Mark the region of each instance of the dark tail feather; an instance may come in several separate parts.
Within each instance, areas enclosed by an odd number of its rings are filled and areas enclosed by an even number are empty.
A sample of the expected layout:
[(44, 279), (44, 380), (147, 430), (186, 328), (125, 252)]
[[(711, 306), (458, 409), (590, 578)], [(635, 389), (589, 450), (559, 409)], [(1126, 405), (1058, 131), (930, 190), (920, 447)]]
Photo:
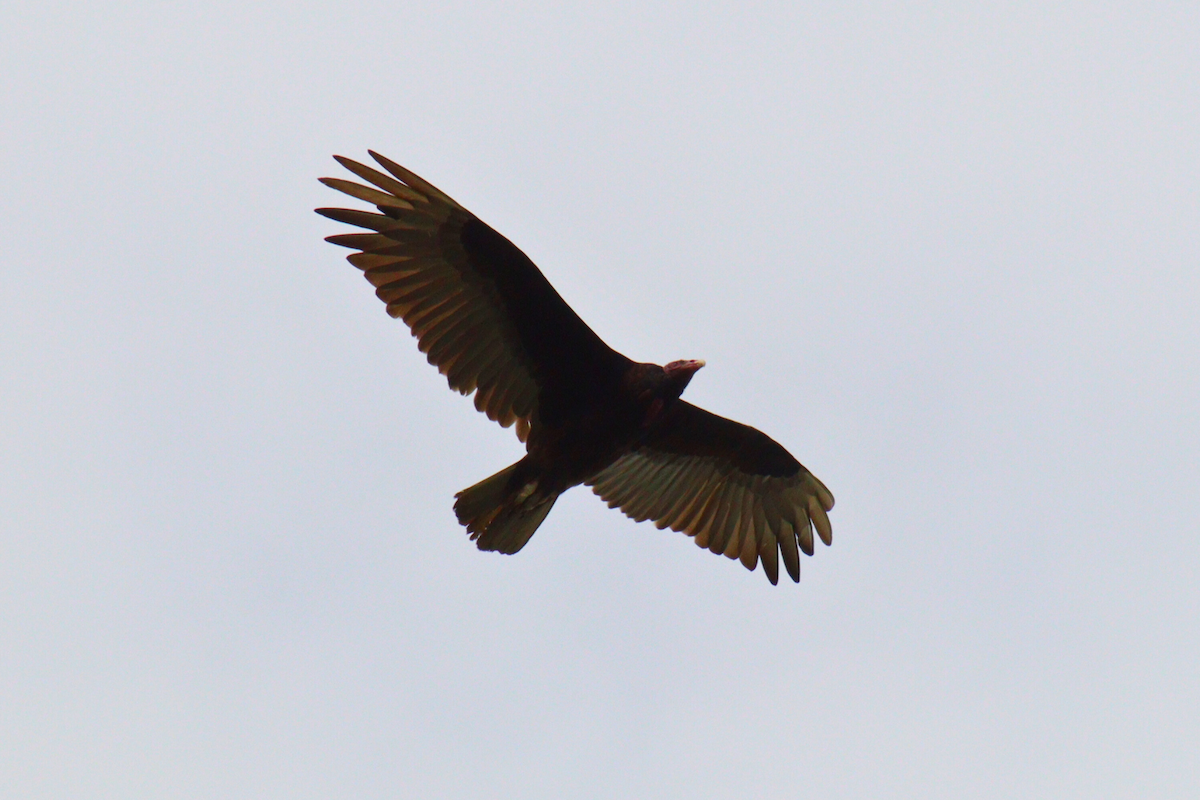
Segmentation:
[(548, 495), (540, 491), (536, 478), (524, 481), (517, 477), (517, 468), (524, 462), (518, 462), (496, 474), (456, 494), (455, 511), (460, 524), (464, 525), (481, 550), (497, 551), (507, 554), (516, 553), (527, 543), (553, 506), (557, 498), (557, 493)]

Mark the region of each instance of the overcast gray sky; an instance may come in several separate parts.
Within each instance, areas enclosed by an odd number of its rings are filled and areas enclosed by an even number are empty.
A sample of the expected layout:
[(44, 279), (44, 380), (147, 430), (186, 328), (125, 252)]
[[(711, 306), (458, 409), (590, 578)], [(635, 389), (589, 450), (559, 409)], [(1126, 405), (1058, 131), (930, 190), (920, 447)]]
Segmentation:
[[(1193, 798), (1200, 795), (1200, 235), (1200, 7), (1193, 3), (726, 4), (230, 3), (23, 3), (0, 26), (3, 290), (0, 296), (0, 795), (16, 798), (618, 798)], [(776, 586), (674, 533), (632, 523), (581, 488), (566, 494), (526, 549), (512, 558), (477, 551), (454, 520), (452, 494), (519, 458), (520, 444), (453, 393), (326, 236), (342, 229), (310, 209), (343, 200), (315, 180), (340, 173), (331, 153), (362, 159), (368, 146), (413, 169), (516, 242), (604, 340), (636, 360), (707, 359), (687, 398), (771, 433), (833, 490), (834, 545), (802, 563), (802, 583)]]

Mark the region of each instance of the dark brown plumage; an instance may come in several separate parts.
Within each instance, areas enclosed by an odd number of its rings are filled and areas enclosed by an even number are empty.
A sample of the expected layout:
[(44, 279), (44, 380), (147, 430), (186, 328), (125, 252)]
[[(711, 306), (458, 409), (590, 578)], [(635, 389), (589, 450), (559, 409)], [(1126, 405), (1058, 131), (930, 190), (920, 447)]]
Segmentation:
[(799, 581), (799, 551), (813, 555), (813, 527), (826, 546), (832, 541), (828, 515), (834, 501), (826, 487), (777, 443), (756, 429), (714, 415), (678, 398), (703, 361), (679, 361), (663, 366), (634, 362), (608, 347), (567, 305), (531, 261), (518, 248), (430, 184), (378, 154), (370, 154), (389, 174), (338, 156), (337, 161), (371, 186), (326, 177), (324, 184), (376, 206), (378, 213), (322, 207), (321, 215), (371, 231), (327, 237), (329, 242), (356, 250), (347, 260), (364, 272), (392, 316), (405, 320), (431, 363), (464, 395), (475, 392), (475, 406), (506, 428), (513, 425), (528, 451), (522, 460), (456, 495), (455, 512), (480, 549), (514, 554), (526, 544), (562, 492), (581, 483), (637, 521), (649, 519), (695, 538), (696, 544), (740, 561), (752, 571), (760, 560), (771, 583), (777, 583), (779, 556), (792, 580)]

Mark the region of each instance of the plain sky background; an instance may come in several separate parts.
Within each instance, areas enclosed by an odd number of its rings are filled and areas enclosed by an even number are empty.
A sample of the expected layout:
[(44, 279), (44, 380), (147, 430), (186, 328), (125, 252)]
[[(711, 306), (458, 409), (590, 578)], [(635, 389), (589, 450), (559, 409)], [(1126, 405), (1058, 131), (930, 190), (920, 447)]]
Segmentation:
[[(1200, 792), (1200, 13), (1197, 3), (229, 3), (44, 3), (9, 6), (0, 29), (0, 242), (0, 796), (15, 798), (1196, 798)], [(418, 172), (522, 247), (605, 341), (637, 360), (708, 359), (687, 399), (770, 432), (833, 489), (834, 544), (802, 562), (803, 582), (776, 586), (670, 532), (631, 522), (581, 488), (566, 495), (520, 555), (479, 553), (453, 519), (452, 494), (520, 457), (520, 444), (453, 393), (326, 236), (344, 230), (311, 209), (346, 202), (315, 179), (342, 173), (331, 153), (363, 159), (369, 146)]]

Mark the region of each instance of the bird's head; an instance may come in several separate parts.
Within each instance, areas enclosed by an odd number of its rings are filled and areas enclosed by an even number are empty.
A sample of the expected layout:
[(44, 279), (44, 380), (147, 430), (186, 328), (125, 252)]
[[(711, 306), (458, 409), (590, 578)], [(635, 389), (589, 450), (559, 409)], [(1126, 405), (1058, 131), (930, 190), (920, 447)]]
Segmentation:
[(666, 394), (672, 399), (677, 398), (681, 395), (695, 373), (705, 365), (705, 360), (679, 360), (668, 363), (663, 367), (664, 377), (664, 383), (667, 390)]

